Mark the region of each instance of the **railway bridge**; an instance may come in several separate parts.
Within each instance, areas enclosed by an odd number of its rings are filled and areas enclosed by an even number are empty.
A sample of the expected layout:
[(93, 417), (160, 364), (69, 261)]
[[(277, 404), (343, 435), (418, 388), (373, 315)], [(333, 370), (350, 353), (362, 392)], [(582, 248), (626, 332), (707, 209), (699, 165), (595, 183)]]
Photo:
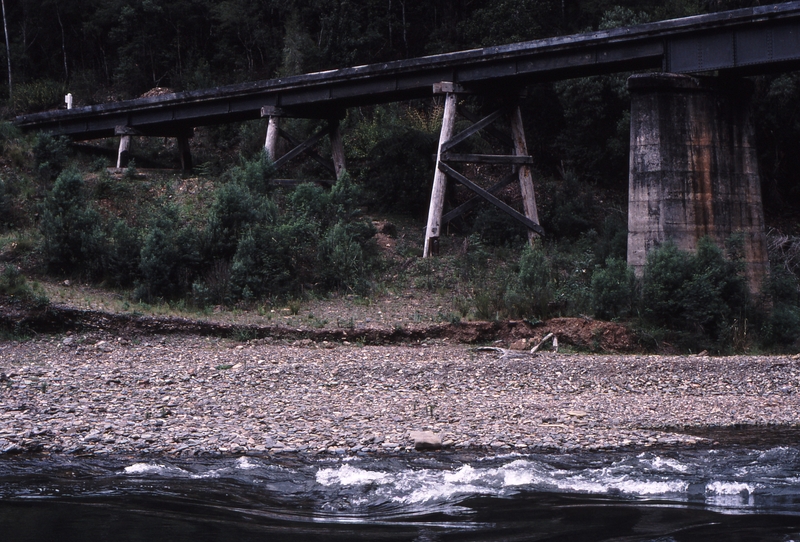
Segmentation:
[[(619, 72), (640, 72), (628, 81), (632, 96), (628, 262), (640, 273), (648, 250), (669, 238), (690, 251), (704, 234), (721, 241), (736, 232), (744, 235), (748, 279), (755, 290), (768, 269), (761, 195), (748, 106), (748, 85), (743, 76), (800, 69), (800, 1), (777, 4), (573, 35), (212, 88), (20, 116), (14, 120), (19, 128), (68, 135), (76, 141), (120, 136), (118, 167), (123, 165), (131, 136), (177, 137), (184, 168), (192, 168), (188, 142), (195, 127), (265, 118), (269, 119), (264, 147), (278, 168), (301, 153), (309, 153), (338, 176), (346, 167), (338, 123), (349, 107), (442, 96), (445, 104), (423, 254), (427, 257), (436, 253), (442, 224), (475, 205), (474, 200), (444, 215), (444, 192), (450, 178), (527, 226), (530, 238), (545, 234), (539, 221), (522, 119), (517, 101), (526, 86), (540, 82)], [(511, 134), (505, 135), (511, 152), (503, 156), (457, 153), (457, 145), (502, 117), (510, 119)], [(511, 174), (489, 189), (483, 189), (458, 170), (460, 163), (508, 164)], [(279, 128), (281, 117), (326, 119), (328, 125), (301, 143)], [(482, 119), (458, 107), (458, 96), (469, 93), (494, 97), (498, 109)], [(524, 211), (520, 212), (493, 195), (511, 182), (520, 182)], [(312, 150), (323, 137), (331, 139), (332, 164)], [(455, 118), (461, 113), (474, 123), (464, 131), (454, 135)], [(295, 148), (282, 156), (276, 156), (280, 136), (290, 140)]]

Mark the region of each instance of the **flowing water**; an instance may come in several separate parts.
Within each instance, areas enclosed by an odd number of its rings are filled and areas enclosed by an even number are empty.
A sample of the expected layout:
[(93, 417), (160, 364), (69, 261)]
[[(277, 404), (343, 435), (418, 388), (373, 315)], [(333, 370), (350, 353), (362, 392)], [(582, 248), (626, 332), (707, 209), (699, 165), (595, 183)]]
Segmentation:
[(183, 460), (0, 458), (0, 541), (94, 540), (135, 541), (363, 540), (470, 541), (550, 540), (571, 541), (800, 540), (800, 448), (793, 446), (751, 447), (727, 446), (709, 450), (624, 452), (607, 454), (504, 455), (480, 458), (446, 454), (421, 454), (384, 458), (270, 459), (253, 457)]

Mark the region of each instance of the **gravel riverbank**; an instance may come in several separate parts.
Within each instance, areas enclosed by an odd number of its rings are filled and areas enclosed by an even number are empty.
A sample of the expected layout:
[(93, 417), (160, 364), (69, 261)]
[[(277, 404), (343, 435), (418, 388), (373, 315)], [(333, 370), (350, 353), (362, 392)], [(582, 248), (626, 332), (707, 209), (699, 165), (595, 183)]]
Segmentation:
[(273, 344), (267, 339), (243, 343), (204, 337), (147, 337), (135, 342), (113, 337), (61, 336), (26, 342), (0, 342), (0, 455), (26, 451), (74, 454), (163, 454), (180, 456), (252, 453), (365, 454), (413, 450), (410, 431), (430, 430), (441, 435), (446, 450), (482, 451), (603, 450), (632, 446), (691, 446), (711, 443), (692, 434), (694, 428), (745, 425), (800, 425), (800, 359), (796, 356), (701, 357), (636, 355), (515, 354), (508, 356), (440, 343), (403, 346), (363, 346), (302, 341), (292, 344)]

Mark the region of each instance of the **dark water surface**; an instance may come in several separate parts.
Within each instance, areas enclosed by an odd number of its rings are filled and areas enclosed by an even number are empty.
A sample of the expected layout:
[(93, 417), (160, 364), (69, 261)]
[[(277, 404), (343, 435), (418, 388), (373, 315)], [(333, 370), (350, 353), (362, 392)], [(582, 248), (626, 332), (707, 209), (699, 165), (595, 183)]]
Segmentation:
[(778, 446), (763, 448), (728, 446), (711, 450), (624, 452), (608, 454), (512, 455), (479, 458), (439, 454), (383, 458), (281, 460), (249, 457), (202, 460), (62, 459), (9, 457), (0, 459), (0, 541), (100, 540), (139, 541), (407, 540), (428, 541), (462, 540), (475, 541), (549, 540), (556, 541), (626, 541), (753, 540), (800, 541), (800, 447)]

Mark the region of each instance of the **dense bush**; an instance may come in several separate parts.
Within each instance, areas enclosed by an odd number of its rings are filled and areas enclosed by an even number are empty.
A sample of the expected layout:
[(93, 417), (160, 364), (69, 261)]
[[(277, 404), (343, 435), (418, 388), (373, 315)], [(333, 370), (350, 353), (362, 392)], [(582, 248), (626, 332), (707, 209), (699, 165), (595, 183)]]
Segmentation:
[(13, 198), (11, 188), (3, 178), (0, 178), (0, 231), (3, 231), (11, 226), (11, 221)]
[(798, 284), (798, 277), (788, 268), (782, 265), (774, 265), (779, 262), (773, 262), (770, 276), (765, 285), (765, 292), (772, 304), (772, 310), (765, 316), (761, 331), (761, 343), (768, 347), (786, 347), (797, 343), (800, 339), (800, 284)]
[(325, 291), (342, 288), (364, 291), (367, 277), (377, 261), (377, 250), (373, 239), (375, 231), (371, 223), (360, 218), (360, 190), (345, 173), (329, 191), (313, 183), (303, 183), (287, 193), (275, 192), (268, 182), (273, 168), (262, 157), (233, 168), (226, 176), (227, 182), (218, 188), (211, 206), (204, 235), (199, 275), (192, 285), (192, 297), (197, 304), (222, 303), (299, 295), (310, 290)]
[(740, 262), (727, 260), (722, 251), (707, 237), (699, 241), (696, 253), (691, 254), (680, 251), (673, 243), (666, 243), (649, 254), (646, 262), (642, 286), (643, 307), (642, 312), (645, 322), (682, 332), (686, 340), (705, 347), (720, 350), (728, 348), (733, 324), (737, 321), (743, 321), (748, 312), (748, 290)]
[(376, 258), (369, 241), (374, 235), (375, 231), (371, 224), (365, 222), (350, 224), (339, 222), (329, 229), (322, 239), (319, 248), (319, 259), (322, 266), (320, 274), (321, 281), (324, 286), (335, 289), (344, 288), (362, 294), (368, 290), (365, 280), (375, 263)]
[(314, 223), (302, 218), (277, 224), (255, 226), (245, 233), (239, 242), (231, 265), (231, 282), (235, 298), (247, 300), (286, 296), (290, 294), (296, 294), (313, 287), (317, 262), (315, 256), (317, 229)]
[(54, 136), (49, 133), (37, 133), (33, 147), (34, 161), (37, 172), (41, 179), (46, 180), (51, 180), (56, 178), (64, 169), (71, 154), (69, 137), (63, 136)]
[(0, 295), (9, 297), (13, 300), (17, 300), (38, 305), (45, 305), (49, 302), (45, 293), (38, 283), (30, 284), (18, 268), (14, 265), (6, 264), (0, 274)]
[(158, 215), (145, 234), (139, 258), (140, 281), (136, 293), (136, 297), (147, 300), (158, 298), (174, 298), (187, 295), (190, 291), (194, 276), (200, 263), (197, 234), (192, 226), (183, 223), (178, 209), (167, 205)]
[(766, 319), (761, 331), (761, 340), (764, 345), (770, 347), (779, 346), (783, 347), (792, 345), (797, 343), (800, 337), (800, 307), (786, 303), (777, 303), (772, 310)]
[(432, 157), (436, 154), (438, 135), (411, 128), (397, 127), (387, 132), (384, 138), (373, 147), (369, 155), (369, 165), (364, 175), (364, 185), (372, 205), (379, 211), (416, 216), (422, 216), (427, 210), (434, 170), (434, 161)]
[(92, 278), (97, 278), (102, 259), (101, 255), (104, 238), (99, 214), (87, 198), (83, 178), (78, 171), (71, 169), (64, 171), (57, 179), (51, 191), (45, 199), (41, 215), (40, 228), (44, 238), (43, 251), (49, 271), (61, 274), (79, 271), (88, 271)]
[(573, 174), (566, 172), (565, 180), (558, 182), (551, 182), (545, 184), (539, 194), (543, 196), (539, 211), (540, 221), (549, 239), (577, 239), (582, 234), (592, 229), (594, 215), (597, 214), (596, 205), (591, 190), (584, 189), (581, 184)]
[(475, 216), (472, 222), (472, 229), (474, 233), (479, 235), (486, 244), (491, 246), (506, 247), (519, 246), (527, 240), (527, 228), (519, 222), (505, 213), (493, 206), (487, 204), (482, 206)]
[(66, 93), (66, 89), (63, 83), (50, 80), (41, 80), (32, 83), (17, 85), (14, 88), (13, 97), (11, 101), (11, 108), (17, 114), (32, 113), (47, 110), (64, 103), (64, 97)]
[(237, 242), (246, 228), (253, 224), (263, 222), (269, 215), (274, 215), (274, 211), (263, 198), (253, 195), (247, 185), (241, 182), (233, 181), (222, 185), (215, 192), (214, 200), (210, 206), (205, 234), (206, 247), (204, 251), (207, 259), (230, 259), (236, 251)]
[(636, 299), (636, 283), (633, 271), (624, 260), (616, 258), (608, 258), (604, 268), (596, 268), (592, 276), (592, 297), (595, 316), (602, 319), (610, 319), (624, 317), (629, 315)]
[(132, 285), (138, 276), (140, 255), (142, 246), (141, 232), (130, 226), (123, 220), (117, 219), (111, 225), (106, 238), (103, 263), (104, 279), (112, 285), (125, 287)]
[(555, 292), (552, 269), (549, 261), (544, 252), (541, 248), (534, 249), (526, 245), (519, 260), (519, 269), (515, 280), (509, 288), (505, 297), (506, 306), (510, 314), (514, 316), (534, 317), (540, 319), (544, 319), (550, 316), (550, 305), (553, 301)]

